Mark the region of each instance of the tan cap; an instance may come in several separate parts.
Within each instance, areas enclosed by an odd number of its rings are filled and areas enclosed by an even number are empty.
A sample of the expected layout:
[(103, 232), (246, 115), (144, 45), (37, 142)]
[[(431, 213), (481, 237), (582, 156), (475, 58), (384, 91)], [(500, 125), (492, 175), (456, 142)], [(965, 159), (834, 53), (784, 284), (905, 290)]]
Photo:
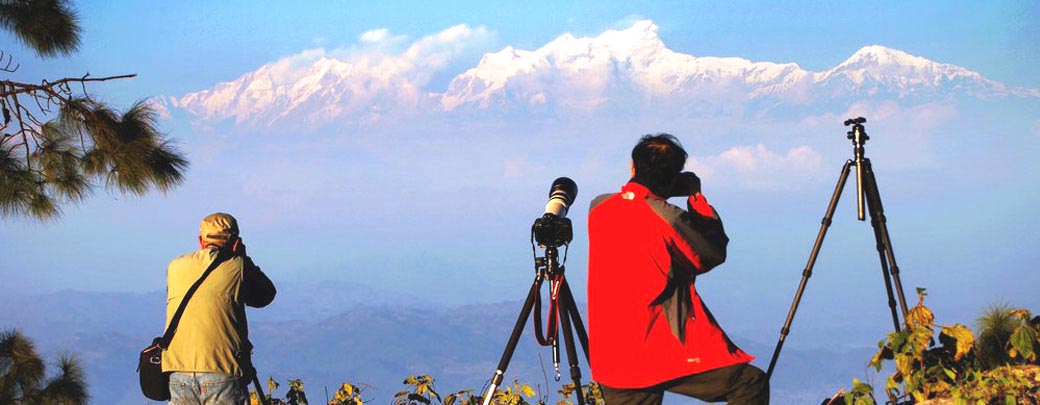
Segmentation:
[(222, 242), (226, 242), (238, 236), (239, 230), (237, 222), (235, 218), (229, 214), (219, 212), (207, 216), (201, 221), (200, 228), (200, 235), (205, 241)]

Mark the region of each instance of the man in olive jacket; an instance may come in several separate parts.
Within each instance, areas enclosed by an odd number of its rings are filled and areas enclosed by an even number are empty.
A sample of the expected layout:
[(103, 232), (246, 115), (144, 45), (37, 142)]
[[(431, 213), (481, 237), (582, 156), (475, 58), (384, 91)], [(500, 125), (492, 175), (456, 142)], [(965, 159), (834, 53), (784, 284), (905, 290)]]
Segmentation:
[(178, 257), (171, 262), (167, 270), (167, 326), (188, 290), (218, 256), (221, 251), (229, 252), (233, 255), (214, 269), (190, 298), (169, 347), (162, 357), (163, 371), (172, 373), (170, 377), (171, 405), (200, 404), (248, 404), (248, 385), (255, 373), (250, 360), (252, 345), (249, 340), (245, 306), (264, 307), (272, 301), (276, 293), (273, 283), (249, 258), (240, 237), (236, 219), (227, 213), (213, 213), (202, 220), (198, 237), (200, 250)]

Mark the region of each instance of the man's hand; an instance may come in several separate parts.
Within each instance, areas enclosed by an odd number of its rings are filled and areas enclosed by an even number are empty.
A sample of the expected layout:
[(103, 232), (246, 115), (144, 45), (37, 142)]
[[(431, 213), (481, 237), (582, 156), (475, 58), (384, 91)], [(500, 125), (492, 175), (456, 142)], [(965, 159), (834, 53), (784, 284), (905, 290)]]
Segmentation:
[(691, 196), (701, 192), (701, 182), (698, 176), (691, 172), (681, 172), (673, 182), (670, 197)]
[(235, 239), (235, 240), (232, 246), (232, 253), (242, 256), (246, 256), (246, 247), (242, 241), (243, 240), (239, 237)]

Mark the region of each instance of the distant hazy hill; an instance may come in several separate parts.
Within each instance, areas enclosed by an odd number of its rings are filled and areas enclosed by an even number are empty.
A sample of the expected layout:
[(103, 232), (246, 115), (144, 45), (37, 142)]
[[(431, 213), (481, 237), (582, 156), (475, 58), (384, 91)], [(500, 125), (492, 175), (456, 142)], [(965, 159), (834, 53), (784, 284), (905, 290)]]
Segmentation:
[[(442, 395), (460, 389), (481, 390), (493, 373), (522, 304), (518, 301), (447, 308), (431, 305), (399, 293), (375, 292), (363, 286), (340, 284), (317, 285), (284, 285), (272, 307), (251, 313), (251, 336), (256, 346), (256, 361), (263, 377), (272, 376), (282, 383), (291, 378), (302, 378), (313, 401), (318, 404), (324, 397), (323, 387), (334, 387), (345, 381), (368, 384), (365, 397), (377, 403), (386, 403), (402, 388), (401, 381), (410, 374), (432, 374)], [(35, 341), (48, 360), (61, 351), (75, 352), (85, 363), (94, 404), (139, 404), (148, 402), (138, 392), (135, 370), (138, 349), (161, 331), (164, 293), (141, 294), (64, 292), (42, 295), (0, 297), (0, 328), (18, 327)], [(785, 349), (783, 360), (773, 384), (774, 403), (805, 403), (819, 399), (865, 375), (864, 366), (872, 351), (871, 347), (843, 352)], [(529, 322), (507, 372), (507, 383), (518, 377), (525, 383), (542, 386), (543, 392), (554, 392), (561, 384), (554, 381), (550, 351), (537, 347)], [(767, 365), (774, 342), (743, 341), (738, 335), (736, 341), (757, 357), (760, 367)], [(774, 337), (771, 323), (757, 336)], [(590, 375), (586, 369), (582, 377), (587, 381)], [(564, 364), (564, 383), (568, 379)]]

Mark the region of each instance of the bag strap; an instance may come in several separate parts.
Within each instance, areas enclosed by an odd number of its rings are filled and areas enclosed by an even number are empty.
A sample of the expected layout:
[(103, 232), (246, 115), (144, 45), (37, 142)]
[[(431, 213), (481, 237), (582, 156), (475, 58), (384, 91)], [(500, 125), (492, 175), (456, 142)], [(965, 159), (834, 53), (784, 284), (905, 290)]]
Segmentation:
[(161, 349), (165, 350), (169, 345), (171, 341), (188, 302), (199, 287), (211, 272), (223, 262), (232, 256), (223, 249), (219, 249), (217, 256), (214, 260), (198, 279), (187, 291), (181, 301), (164, 334), (157, 343)]

